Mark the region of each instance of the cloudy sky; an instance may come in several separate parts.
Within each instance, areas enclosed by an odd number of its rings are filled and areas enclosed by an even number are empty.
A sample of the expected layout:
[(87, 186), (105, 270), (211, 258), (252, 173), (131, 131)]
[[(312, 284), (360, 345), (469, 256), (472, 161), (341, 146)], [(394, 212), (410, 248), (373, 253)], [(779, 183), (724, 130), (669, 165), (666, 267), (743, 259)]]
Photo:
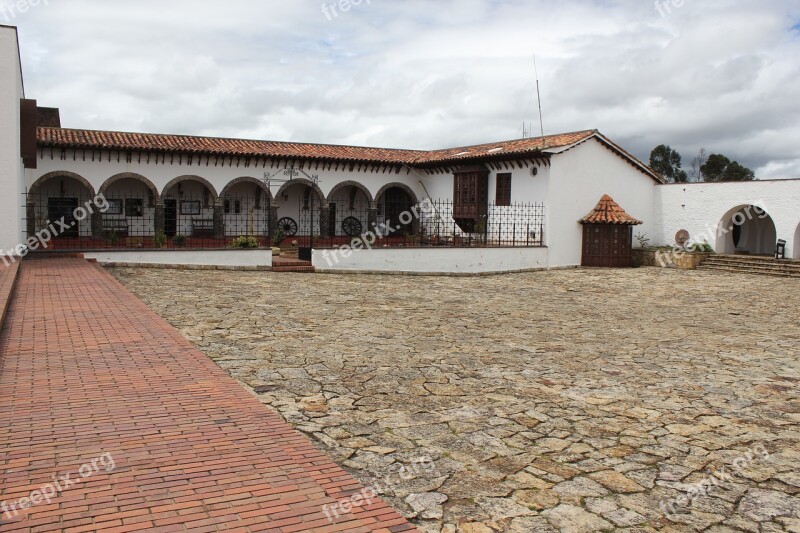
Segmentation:
[(333, 0), (139, 0), (132, 2), (89, 0), (40, 0), (40, 5), (10, 17), (0, 13), (0, 23), (19, 25), (27, 95), (43, 105), (61, 107), (64, 127), (173, 133), (427, 149), (520, 138), (524, 119), (539, 127), (532, 54), (536, 51), (541, 82), (545, 133), (597, 128), (644, 159), (655, 145), (668, 143), (682, 152), (686, 167), (700, 148), (725, 154), (757, 170), (759, 178), (800, 178), (800, 0), (660, 0), (655, 4), (648, 0), (364, 0), (343, 13)]

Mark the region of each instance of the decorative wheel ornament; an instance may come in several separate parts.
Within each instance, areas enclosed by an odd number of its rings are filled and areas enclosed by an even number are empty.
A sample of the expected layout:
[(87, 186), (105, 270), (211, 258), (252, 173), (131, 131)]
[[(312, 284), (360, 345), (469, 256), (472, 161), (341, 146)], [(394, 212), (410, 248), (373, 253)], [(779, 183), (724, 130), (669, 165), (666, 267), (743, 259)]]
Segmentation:
[(292, 237), (296, 235), (298, 231), (298, 226), (295, 220), (289, 217), (286, 217), (279, 220), (277, 225), (279, 229), (285, 237)]
[(361, 221), (357, 218), (353, 217), (348, 217), (343, 220), (342, 224), (342, 228), (345, 234), (349, 237), (356, 237), (361, 235), (363, 228)]

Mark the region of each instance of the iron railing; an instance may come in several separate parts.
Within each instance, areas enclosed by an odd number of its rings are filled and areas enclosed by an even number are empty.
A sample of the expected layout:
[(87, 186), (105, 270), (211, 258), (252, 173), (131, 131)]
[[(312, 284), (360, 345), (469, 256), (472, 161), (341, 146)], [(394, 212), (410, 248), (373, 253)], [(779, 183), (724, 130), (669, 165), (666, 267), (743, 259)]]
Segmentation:
[(489, 205), (478, 210), (478, 217), (467, 220), (454, 218), (454, 203), (450, 200), (424, 201), (416, 205), (403, 198), (383, 198), (376, 203), (370, 203), (345, 194), (320, 207), (295, 202), (273, 203), (253, 196), (226, 196), (216, 200), (204, 194), (200, 196), (185, 195), (157, 200), (147, 194), (106, 196), (99, 203), (86, 192), (38, 192), (24, 195), (25, 228), (29, 237), (42, 234), (51, 237), (46, 246), (38, 249), (50, 251), (80, 251), (110, 249), (157, 249), (161, 248), (218, 249), (229, 247), (234, 239), (241, 236), (253, 237), (260, 247), (274, 246), (328, 248), (352, 244), (354, 240), (371, 240), (374, 247), (536, 247), (545, 245), (545, 211), (543, 203), (517, 203), (507, 206)]

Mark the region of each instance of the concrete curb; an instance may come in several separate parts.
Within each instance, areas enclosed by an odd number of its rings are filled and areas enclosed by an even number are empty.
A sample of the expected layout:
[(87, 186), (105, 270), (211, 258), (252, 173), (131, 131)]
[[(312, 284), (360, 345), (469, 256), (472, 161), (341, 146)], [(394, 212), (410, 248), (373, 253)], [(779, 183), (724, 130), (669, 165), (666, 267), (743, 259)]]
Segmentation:
[(261, 272), (268, 272), (272, 271), (272, 267), (263, 266), (231, 266), (209, 265), (191, 265), (169, 264), (141, 263), (115, 262), (98, 262), (103, 268), (140, 268), (151, 269), (174, 270), (184, 270), (207, 271), (211, 270), (226, 271)]
[(578, 266), (569, 266), (567, 267), (554, 267), (550, 268), (544, 267), (503, 271), (480, 272), (476, 273), (446, 272), (421, 272), (399, 271), (382, 271), (356, 270), (316, 269), (316, 274), (337, 275), (367, 275), (400, 276), (437, 277), (464, 277), (469, 278), (498, 276), (523, 273), (542, 272), (561, 270), (571, 270), (579, 268)]

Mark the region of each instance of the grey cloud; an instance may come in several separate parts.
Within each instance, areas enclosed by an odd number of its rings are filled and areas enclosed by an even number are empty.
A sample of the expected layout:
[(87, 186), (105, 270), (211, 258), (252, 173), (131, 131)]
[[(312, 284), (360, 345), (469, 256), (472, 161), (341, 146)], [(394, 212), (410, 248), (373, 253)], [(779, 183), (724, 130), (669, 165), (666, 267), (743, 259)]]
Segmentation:
[[(761, 178), (800, 177), (799, 133), (800, 55), (800, 0), (688, 2), (662, 18), (652, 3), (636, 0), (559, 2), (555, 0), (370, 0), (329, 21), (322, 12), (322, 0), (283, 2), (271, 0), (101, 2), (97, 0), (52, 0), (18, 18), (28, 93), (46, 105), (60, 106), (66, 126), (215, 135), (418, 148), (434, 148), (518, 137), (534, 88), (532, 52), (538, 52), (547, 132), (599, 128), (645, 159), (654, 145), (667, 142), (681, 151), (688, 162), (699, 148), (722, 152), (757, 169)], [(535, 102), (526, 119), (537, 122)]]

